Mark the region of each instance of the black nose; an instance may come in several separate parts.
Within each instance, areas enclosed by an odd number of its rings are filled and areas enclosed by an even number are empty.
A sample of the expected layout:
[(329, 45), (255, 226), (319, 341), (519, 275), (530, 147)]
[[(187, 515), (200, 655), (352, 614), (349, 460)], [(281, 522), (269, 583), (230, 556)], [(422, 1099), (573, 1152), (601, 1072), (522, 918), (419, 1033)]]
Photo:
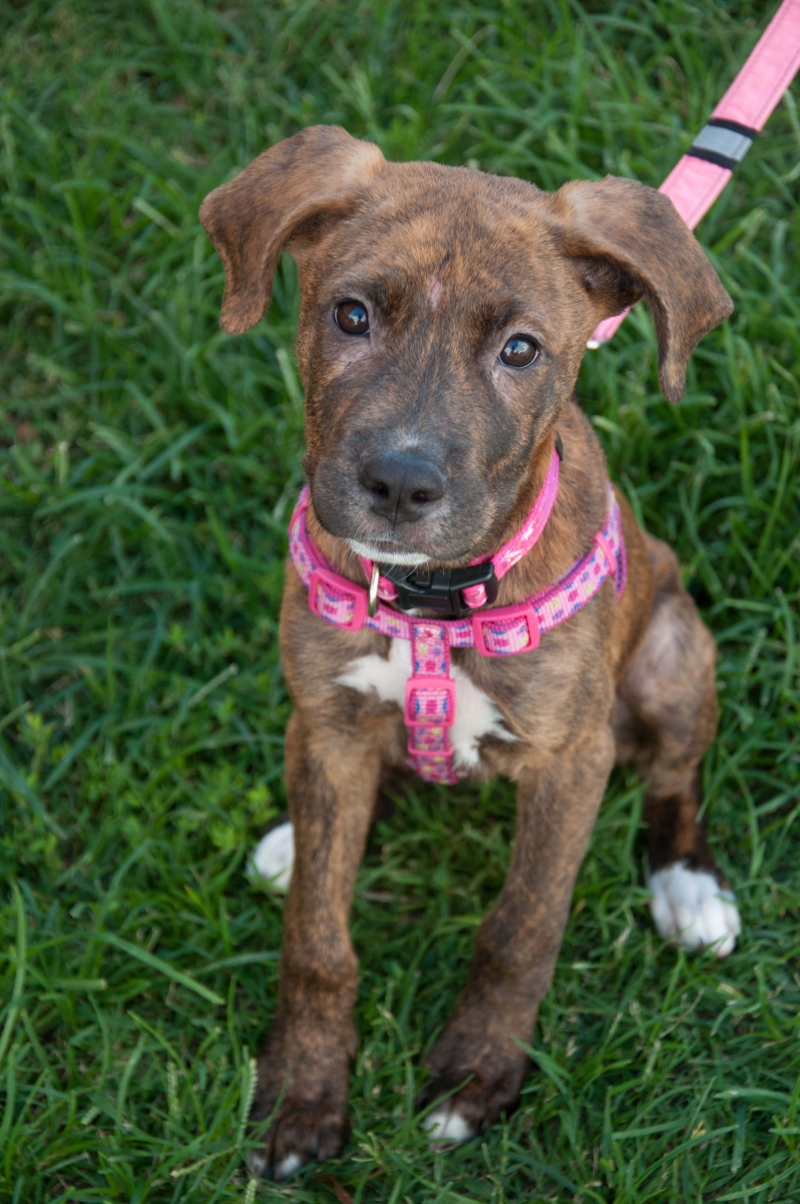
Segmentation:
[(363, 463), (359, 476), (359, 481), (369, 494), (373, 511), (395, 521), (415, 521), (422, 517), (426, 507), (441, 498), (445, 494), (446, 483), (444, 475), (435, 463), (419, 455), (409, 453), (385, 452), (372, 456)]

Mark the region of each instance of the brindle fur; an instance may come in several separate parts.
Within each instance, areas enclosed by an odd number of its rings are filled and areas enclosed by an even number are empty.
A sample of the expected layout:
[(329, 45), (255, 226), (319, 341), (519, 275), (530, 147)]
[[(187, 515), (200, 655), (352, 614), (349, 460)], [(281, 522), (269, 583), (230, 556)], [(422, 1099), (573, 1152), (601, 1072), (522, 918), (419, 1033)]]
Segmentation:
[[(701, 337), (731, 312), (731, 302), (699, 246), (664, 197), (632, 181), (575, 182), (550, 195), (526, 183), (433, 164), (386, 164), (377, 148), (330, 127), (316, 127), (278, 145), (205, 200), (200, 215), (226, 266), (222, 328), (239, 334), (263, 316), (279, 251), (287, 248), (299, 263), (301, 298), (297, 353), (306, 392), (307, 473), (313, 492), (308, 524), (317, 543), (339, 572), (364, 585), (362, 568), (344, 538), (371, 539), (387, 527), (370, 512), (356, 474), (365, 455), (413, 434), (447, 471), (447, 495), (434, 520), (407, 525), (402, 544), (443, 565), (460, 565), (495, 551), (518, 527), (542, 484), (557, 429), (565, 449), (556, 505), (539, 543), (502, 581), (497, 605), (510, 605), (556, 579), (588, 548), (606, 513), (606, 463), (599, 441), (571, 395), (586, 341), (597, 322), (645, 295), (656, 319), (661, 387), (673, 401), (682, 396), (687, 358)], [(421, 1104), (470, 1080), (451, 1101), (474, 1130), (481, 1131), (515, 1106), (528, 1062), (518, 1042), (531, 1040), (539, 1002), (550, 983), (575, 880), (614, 759), (632, 760), (648, 783), (646, 805), (651, 864), (715, 868), (699, 819), (698, 765), (717, 725), (713, 642), (682, 587), (673, 552), (641, 531), (619, 493), (628, 558), (628, 585), (618, 601), (611, 583), (529, 655), (487, 660), (471, 649), (453, 651), (453, 660), (497, 706), (515, 742), (484, 738), (475, 779), (502, 774), (518, 784), (517, 830), (509, 872), (500, 898), (479, 929), (469, 978), (427, 1062), (433, 1072)], [(406, 733), (398, 706), (335, 683), (352, 660), (372, 653), (388, 658), (390, 640), (367, 629), (352, 634), (321, 622), (308, 611), (306, 590), (289, 566), (280, 619), (282, 663), (295, 710), (286, 733), (286, 781), (297, 850), (286, 910), (277, 1013), (261, 1057), (253, 1120), (264, 1120), (284, 1096), (254, 1166), (269, 1175), (289, 1157), (323, 1159), (338, 1152), (347, 1138), (348, 1063), (354, 1054), (357, 960), (348, 931), (349, 908), (382, 772), (405, 764)], [(522, 323), (542, 344), (541, 360), (526, 371), (497, 376), (498, 342)], [(331, 320), (338, 299), (364, 297), (375, 316), (369, 342), (346, 337)]]

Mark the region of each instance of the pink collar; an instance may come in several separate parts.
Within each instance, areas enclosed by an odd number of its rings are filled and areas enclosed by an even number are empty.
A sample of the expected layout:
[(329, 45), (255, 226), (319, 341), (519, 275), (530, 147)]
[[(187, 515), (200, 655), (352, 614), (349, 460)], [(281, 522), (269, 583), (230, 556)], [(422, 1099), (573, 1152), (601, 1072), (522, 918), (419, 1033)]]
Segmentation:
[[(484, 657), (500, 657), (534, 651), (539, 646), (540, 634), (561, 624), (594, 597), (609, 576), (613, 576), (617, 597), (623, 592), (626, 578), (626, 559), (619, 508), (611, 486), (607, 484), (608, 508), (604, 527), (595, 534), (590, 549), (556, 582), (513, 606), (493, 608), (456, 619), (420, 619), (379, 604), (373, 617), (368, 614), (367, 590), (335, 572), (325, 560), (307, 530), (305, 512), (311, 499), (308, 485), (302, 491), (289, 525), (289, 553), (294, 567), (308, 590), (308, 604), (313, 614), (344, 630), (357, 633), (364, 626), (389, 637), (411, 640), (411, 675), (407, 681), (404, 720), (409, 731), (409, 761), (424, 780), (454, 784), (468, 772), (454, 763), (454, 755), (448, 732), (455, 719), (456, 684), (450, 675), (450, 649), (474, 647)], [(558, 455), (554, 452), (545, 484), (520, 532), (491, 559), (500, 578), (535, 545), (551, 512), (558, 486)], [(470, 599), (477, 611), (484, 603)]]

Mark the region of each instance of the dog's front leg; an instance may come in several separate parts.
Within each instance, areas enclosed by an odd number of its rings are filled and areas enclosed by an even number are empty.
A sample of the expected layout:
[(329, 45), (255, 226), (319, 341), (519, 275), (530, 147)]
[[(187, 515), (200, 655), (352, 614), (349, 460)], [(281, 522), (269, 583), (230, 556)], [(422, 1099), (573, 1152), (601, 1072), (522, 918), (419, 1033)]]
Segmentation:
[(443, 1031), (425, 1061), (434, 1073), (418, 1099), (421, 1108), (468, 1082), (428, 1114), (424, 1123), (433, 1138), (463, 1140), (483, 1131), (516, 1106), (529, 1059), (518, 1042), (531, 1043), (539, 1002), (549, 986), (568, 915), (574, 882), (583, 858), (614, 757), (614, 746), (610, 730), (602, 729), (594, 737), (523, 773), (518, 779), (517, 830), (509, 871), (498, 902), (480, 925), (468, 980)]
[(359, 864), (363, 855), (378, 787), (380, 761), (375, 742), (356, 732), (327, 729), (324, 725), (305, 724), (299, 712), (294, 713), (286, 732), (286, 781), (295, 842), (295, 858), (285, 911), (278, 1004), (269, 1038), (258, 1060), (258, 1084), (250, 1119), (255, 1122), (266, 1120), (284, 1095), (261, 1148), (250, 1157), (253, 1171), (283, 1179), (312, 1158), (323, 1160), (338, 1153), (348, 1137), (347, 1100), (349, 1060), (355, 1056), (357, 1037), (352, 1013), (357, 993), (358, 962), (349, 934), (349, 912)]

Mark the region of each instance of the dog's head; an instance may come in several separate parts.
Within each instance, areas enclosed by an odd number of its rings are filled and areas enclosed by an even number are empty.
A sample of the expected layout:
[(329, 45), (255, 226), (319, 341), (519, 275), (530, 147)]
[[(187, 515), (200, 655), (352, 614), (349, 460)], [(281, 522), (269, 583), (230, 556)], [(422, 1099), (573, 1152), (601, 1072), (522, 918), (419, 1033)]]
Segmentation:
[(272, 276), (282, 248), (299, 264), (301, 299), (297, 351), (306, 393), (307, 470), (316, 514), (326, 530), (386, 563), (457, 562), (487, 545), (525, 487), (537, 450), (571, 396), (587, 339), (598, 322), (645, 296), (653, 313), (658, 337), (660, 386), (671, 401), (682, 397), (688, 356), (701, 338), (731, 312), (731, 301), (699, 245), (666, 197), (634, 181), (609, 177), (599, 182), (572, 182), (550, 195), (526, 182), (428, 163), (387, 164), (376, 145), (354, 139), (339, 127), (310, 127), (261, 155), (233, 180), (207, 196), (200, 217), (221, 257), (227, 274), (221, 326), (235, 335), (258, 323), (270, 301)]

